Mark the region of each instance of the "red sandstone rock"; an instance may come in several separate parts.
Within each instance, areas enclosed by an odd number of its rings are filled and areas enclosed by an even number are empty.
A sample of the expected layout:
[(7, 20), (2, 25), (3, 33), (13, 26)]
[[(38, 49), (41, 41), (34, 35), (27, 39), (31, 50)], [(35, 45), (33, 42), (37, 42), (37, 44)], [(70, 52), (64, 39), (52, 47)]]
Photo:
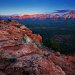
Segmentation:
[(31, 37), (33, 40), (39, 43), (43, 42), (42, 41), (42, 37), (40, 35), (32, 34)]
[(0, 75), (6, 75), (6, 74), (0, 71)]
[[(3, 70), (1, 71), (0, 71), (0, 75), (75, 75), (75, 64), (74, 64), (71, 62), (73, 57), (69, 56), (69, 57), (62, 55), (58, 52), (56, 53), (57, 52), (48, 51), (44, 49), (45, 50), (41, 50), (36, 44), (32, 43), (32, 41), (34, 41), (38, 43), (41, 43), (42, 41), (42, 37), (40, 35), (32, 34), (32, 31), (25, 26), (21, 25), (21, 24), (14, 20), (7, 24), (5, 21), (0, 21), (0, 27), (1, 25), (0, 30), (1, 28), (0, 33), (0, 70)], [(29, 41), (31, 41), (29, 44), (28, 42), (27, 44), (26, 39)], [(22, 41), (22, 40), (26, 42), (24, 43)]]

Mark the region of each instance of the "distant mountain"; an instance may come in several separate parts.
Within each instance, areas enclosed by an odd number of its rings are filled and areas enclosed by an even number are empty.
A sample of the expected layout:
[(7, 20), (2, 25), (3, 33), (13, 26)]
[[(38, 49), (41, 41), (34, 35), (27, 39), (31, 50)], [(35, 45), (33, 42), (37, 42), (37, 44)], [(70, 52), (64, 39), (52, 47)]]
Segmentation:
[(74, 18), (75, 20), (75, 10), (71, 11), (69, 11), (66, 15), (65, 13), (63, 17), (66, 18)]
[[(23, 16), (15, 15), (7, 16), (1, 15), (0, 18), (5, 19), (7, 18), (12, 19), (32, 19), (37, 20), (35, 19), (41, 20), (52, 19), (56, 20), (54, 19), (64, 18), (62, 19), (67, 19), (71, 18), (75, 19), (75, 10), (72, 10), (68, 11), (65, 15), (65, 13), (62, 15), (60, 15), (60, 13), (47, 14), (39, 14), (27, 15), (21, 15)], [(63, 12), (62, 11), (62, 13), (63, 13)]]

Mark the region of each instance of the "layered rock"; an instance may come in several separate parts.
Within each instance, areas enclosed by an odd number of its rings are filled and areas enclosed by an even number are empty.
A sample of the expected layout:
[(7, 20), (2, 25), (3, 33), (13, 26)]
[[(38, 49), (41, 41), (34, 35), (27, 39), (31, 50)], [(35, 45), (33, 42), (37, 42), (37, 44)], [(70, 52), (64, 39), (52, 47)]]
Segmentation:
[(67, 60), (66, 56), (62, 55), (58, 52), (57, 53), (55, 52), (46, 50), (46, 48), (45, 48), (41, 45), (42, 39), (43, 38), (39, 35), (33, 34), (32, 31), (25, 26), (21, 24), (16, 21), (12, 21), (7, 23), (8, 22), (2, 21), (0, 23), (0, 75), (75, 75), (75, 71), (74, 73), (75, 68), (75, 64), (74, 64), (71, 62)]
[[(48, 53), (48, 52), (40, 50), (36, 45), (32, 44), (24, 44), (22, 45), (17, 46), (5, 47), (0, 49), (0, 54), (1, 52), (0, 57), (1, 58), (0, 61), (1, 59), (0, 64), (1, 64), (0, 69), (4, 71), (7, 75), (11, 75), (9, 74), (14, 75), (65, 75), (65, 73), (59, 65), (54, 64), (52, 60), (48, 59), (48, 57), (46, 56)], [(50, 56), (50, 53), (49, 54)]]

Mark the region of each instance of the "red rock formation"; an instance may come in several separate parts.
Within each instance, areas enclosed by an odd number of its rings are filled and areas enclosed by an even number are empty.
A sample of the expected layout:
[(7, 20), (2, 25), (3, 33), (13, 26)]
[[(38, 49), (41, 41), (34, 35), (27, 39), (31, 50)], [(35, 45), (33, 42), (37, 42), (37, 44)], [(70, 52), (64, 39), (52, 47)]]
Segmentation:
[(35, 41), (39, 43), (42, 43), (42, 37), (40, 35), (32, 34), (30, 37)]
[(0, 71), (0, 75), (6, 75), (6, 74)]
[[(11, 22), (6, 25), (2, 21), (2, 23), (0, 22), (1, 29), (0, 32), (0, 75), (75, 75), (75, 64), (71, 62), (70, 57), (69, 58), (70, 61), (69, 62), (65, 55), (61, 55), (59, 52), (55, 53), (57, 52), (47, 51), (48, 50), (38, 48), (37, 44), (34, 44), (32, 41), (34, 41), (38, 43), (41, 43), (42, 41), (42, 37), (39, 35), (33, 34), (31, 30), (19, 23), (15, 21), (13, 21)], [(27, 41), (24, 39), (32, 40), (30, 43), (24, 42), (21, 41)]]
[(66, 59), (70, 62), (71, 62), (75, 61), (75, 56), (65, 56)]
[(0, 34), (4, 35), (5, 33), (7, 35), (8, 34), (7, 38), (8, 36), (9, 38), (10, 39), (19, 39), (24, 37), (25, 35), (25, 34), (31, 38), (33, 39), (31, 40), (37, 41), (35, 42), (41, 43), (42, 39), (42, 37), (40, 35), (32, 34), (32, 31), (28, 28), (14, 20), (13, 20), (6, 26), (7, 25), (3, 24), (3, 20), (1, 24), (0, 24), (2, 27), (2, 31), (0, 31)]

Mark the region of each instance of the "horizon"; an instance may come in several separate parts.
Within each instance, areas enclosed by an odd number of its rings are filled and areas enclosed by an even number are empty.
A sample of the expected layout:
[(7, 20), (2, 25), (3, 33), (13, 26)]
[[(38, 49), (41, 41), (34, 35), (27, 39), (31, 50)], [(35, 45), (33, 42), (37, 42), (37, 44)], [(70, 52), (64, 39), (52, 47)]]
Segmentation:
[(47, 0), (40, 0), (42, 1), (38, 0), (6, 0), (8, 1), (4, 0), (1, 0), (0, 3), (0, 8), (1, 12), (0, 10), (0, 15), (16, 15), (14, 14), (18, 15), (29, 14), (29, 15), (34, 14), (44, 14), (56, 12), (56, 10), (74, 10), (75, 8), (75, 1), (67, 0), (60, 0), (62, 1), (58, 0), (51, 0), (53, 1)]
[(50, 14), (54, 15), (52, 14), (56, 15), (54, 14), (63, 15), (70, 12), (74, 11), (75, 13), (75, 10), (71, 10), (67, 9), (69, 10), (55, 10), (54, 12), (44, 13), (35, 13), (27, 14), (29, 13), (25, 14), (27, 13), (19, 14), (0, 14), (0, 16), (20, 16), (27, 15), (31, 15), (29, 16), (40, 14), (40, 15), (43, 14)]

